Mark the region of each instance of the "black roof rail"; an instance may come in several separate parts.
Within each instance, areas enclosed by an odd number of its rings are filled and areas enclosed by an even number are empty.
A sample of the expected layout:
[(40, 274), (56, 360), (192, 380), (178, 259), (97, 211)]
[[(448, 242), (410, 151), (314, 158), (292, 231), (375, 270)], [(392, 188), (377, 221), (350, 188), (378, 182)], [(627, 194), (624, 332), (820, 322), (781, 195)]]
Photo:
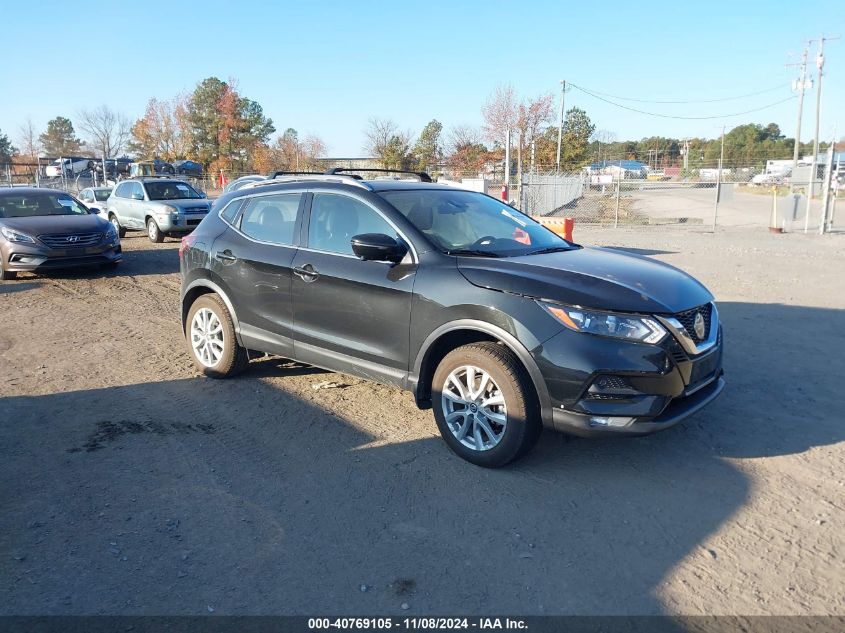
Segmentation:
[(425, 172), (420, 172), (409, 170), (374, 168), (353, 168), (335, 167), (327, 170), (324, 174), (335, 175), (340, 175), (346, 172), (365, 172), (388, 173), (407, 174), (415, 176), (422, 182), (430, 183), (433, 182), (431, 176)]
[[(268, 178), (271, 179), (281, 176), (314, 175), (322, 176), (327, 174), (327, 172), (317, 171), (275, 171), (268, 174)], [(363, 179), (359, 176), (350, 175), (350, 177), (360, 180)]]

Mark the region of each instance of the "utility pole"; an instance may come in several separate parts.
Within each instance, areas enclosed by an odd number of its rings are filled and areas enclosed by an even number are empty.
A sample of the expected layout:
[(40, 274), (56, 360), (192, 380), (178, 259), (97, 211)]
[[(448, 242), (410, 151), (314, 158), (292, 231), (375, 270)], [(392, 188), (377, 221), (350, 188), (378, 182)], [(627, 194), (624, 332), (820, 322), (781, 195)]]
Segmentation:
[(725, 126), (722, 126), (720, 155), (717, 173), (716, 192), (714, 207), (714, 212), (712, 229), (715, 234), (716, 229), (718, 210), (720, 196), (722, 173), (722, 167), (724, 156), (724, 136)]
[(810, 209), (816, 177), (819, 142), (819, 133), (821, 104), (822, 84), (824, 61), (824, 42), (827, 40), (834, 40), (839, 39), (839, 36), (831, 37), (826, 37), (822, 35), (819, 40), (819, 47), (816, 59), (816, 65), (818, 70), (817, 83), (816, 109), (815, 129), (812, 162), (812, 166), (810, 176), (810, 180), (805, 217), (805, 226), (804, 233), (808, 232)]
[(808, 45), (806, 45), (802, 55), (802, 60), (800, 64), (800, 77), (797, 81), (793, 83), (793, 89), (798, 91), (798, 112), (792, 168), (794, 172), (797, 167), (799, 157), (801, 137), (801, 130), (803, 107), (804, 96), (806, 85), (806, 65), (808, 53)]
[(561, 92), (559, 114), (559, 124), (557, 144), (557, 151), (556, 170), (558, 174), (560, 172), (561, 160), (562, 135), (562, 131), (564, 115), (564, 102), (565, 88), (566, 84), (565, 80), (560, 80)]

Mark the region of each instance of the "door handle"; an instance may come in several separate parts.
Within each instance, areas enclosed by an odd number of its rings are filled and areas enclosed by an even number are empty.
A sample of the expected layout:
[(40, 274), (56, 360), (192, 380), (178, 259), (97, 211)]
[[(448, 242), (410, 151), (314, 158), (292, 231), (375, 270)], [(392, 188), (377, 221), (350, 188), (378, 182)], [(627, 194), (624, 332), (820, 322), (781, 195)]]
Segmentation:
[(320, 274), (315, 270), (311, 264), (307, 264), (301, 267), (298, 266), (293, 268), (293, 272), (307, 283), (313, 282), (317, 280)]
[(237, 256), (232, 255), (231, 251), (227, 249), (221, 252), (216, 252), (215, 257), (222, 261), (229, 262), (233, 262), (237, 260)]

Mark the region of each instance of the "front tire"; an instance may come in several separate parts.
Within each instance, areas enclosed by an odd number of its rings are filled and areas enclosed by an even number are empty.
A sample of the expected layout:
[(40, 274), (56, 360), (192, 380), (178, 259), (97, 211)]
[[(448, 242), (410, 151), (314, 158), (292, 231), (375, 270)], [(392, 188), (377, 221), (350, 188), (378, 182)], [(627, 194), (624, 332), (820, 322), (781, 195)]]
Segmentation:
[(442, 437), (453, 451), (466, 460), (477, 465), (490, 468), (501, 467), (527, 453), (535, 445), (541, 430), (540, 413), (536, 394), (528, 374), (514, 353), (505, 346), (490, 342), (482, 342), (462, 346), (448, 353), (439, 364), (433, 377), (432, 400), (435, 418)]
[(2, 257), (0, 257), (0, 281), (11, 280), (15, 280), (17, 277), (17, 271), (12, 271), (6, 270), (3, 264)]
[(162, 243), (164, 240), (164, 236), (156, 222), (152, 217), (147, 220), (147, 230), (148, 236), (151, 242), (156, 243)]
[(247, 350), (238, 343), (235, 333), (234, 322), (223, 300), (217, 294), (211, 293), (200, 296), (192, 305), (188, 314), (186, 326), (186, 339), (190, 355), (197, 369), (205, 375), (214, 378), (223, 378), (235, 375), (241, 372), (247, 367), (249, 359)]
[(109, 221), (114, 227), (118, 234), (119, 238), (124, 238), (126, 234), (126, 229), (122, 227), (116, 215), (113, 214), (109, 216)]

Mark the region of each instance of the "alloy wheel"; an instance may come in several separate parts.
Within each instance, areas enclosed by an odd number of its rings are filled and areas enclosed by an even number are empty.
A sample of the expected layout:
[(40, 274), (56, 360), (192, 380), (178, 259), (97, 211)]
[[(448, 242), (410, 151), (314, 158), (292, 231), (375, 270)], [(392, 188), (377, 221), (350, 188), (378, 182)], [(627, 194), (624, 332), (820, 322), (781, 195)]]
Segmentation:
[(499, 387), (487, 371), (472, 365), (465, 365), (455, 369), (448, 376), (441, 391), (441, 404), (447, 426), (457, 440), (466, 447), (476, 451), (485, 451), (494, 448), (503, 438), (507, 425), (507, 411), (504, 396)]
[(202, 308), (197, 311), (192, 320), (190, 329), (191, 345), (197, 359), (206, 367), (213, 368), (221, 361), (225, 347), (225, 342), (223, 336), (223, 326), (218, 316), (211, 310), (207, 308)]

